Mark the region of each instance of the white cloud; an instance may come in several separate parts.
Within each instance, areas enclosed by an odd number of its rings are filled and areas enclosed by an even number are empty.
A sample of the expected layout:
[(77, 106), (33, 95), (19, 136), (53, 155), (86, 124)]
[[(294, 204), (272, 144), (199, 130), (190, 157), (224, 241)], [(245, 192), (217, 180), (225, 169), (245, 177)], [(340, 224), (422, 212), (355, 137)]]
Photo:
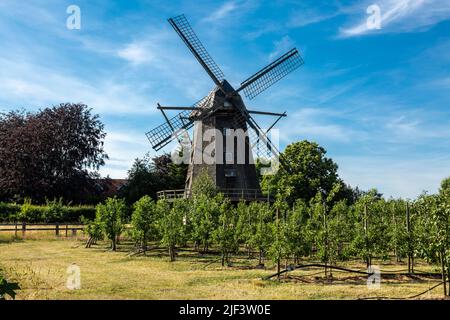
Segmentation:
[(302, 9), (294, 12), (291, 16), (287, 24), (288, 27), (294, 27), (292, 28), (301, 27), (321, 22), (338, 16), (342, 12), (337, 8), (332, 8), (332, 11), (328, 8), (321, 8), (317, 9), (313, 8), (302, 8)]
[[(18, 62), (6, 59), (0, 57), (0, 64), (2, 68), (0, 71), (0, 85), (3, 89), (0, 96), (0, 102), (11, 108), (34, 105), (35, 106), (44, 106), (66, 102), (81, 102), (86, 104), (93, 108), (95, 112), (106, 114), (150, 114), (154, 112), (154, 109), (149, 107), (149, 101), (147, 97), (138, 94), (136, 88), (129, 85), (118, 82), (114, 82), (110, 79), (104, 79), (100, 80), (96, 83), (92, 83), (84, 79), (67, 74), (60, 70), (50, 69), (25, 62)], [(13, 105), (10, 104), (14, 101)]]
[[(446, 0), (383, 0), (375, 2), (367, 2), (363, 5), (358, 6), (358, 10), (352, 10), (363, 18), (358, 22), (347, 27), (341, 28), (339, 36), (344, 38), (348, 37), (359, 36), (370, 34), (385, 33), (399, 33), (406, 32), (423, 31), (427, 30), (434, 25), (450, 18), (450, 2)], [(367, 7), (372, 4), (379, 5), (381, 12), (381, 30), (374, 29), (372, 30), (367, 27), (367, 20), (369, 16), (366, 12)]]
[(126, 178), (127, 172), (131, 167), (135, 158), (142, 158), (149, 150), (149, 144), (143, 132), (137, 132), (132, 130), (126, 131), (119, 131), (107, 130), (107, 135), (105, 139), (105, 150), (111, 159), (107, 160), (105, 166), (100, 169), (100, 174), (104, 176), (108, 175), (112, 178)]
[(225, 18), (231, 13), (237, 9), (238, 9), (239, 5), (234, 1), (230, 1), (226, 2), (208, 16), (202, 20), (209, 22), (213, 21), (212, 22), (224, 19)]
[(127, 45), (123, 48), (118, 50), (118, 56), (126, 60), (132, 64), (135, 65), (152, 62), (154, 59), (153, 54), (153, 50), (148, 50), (152, 48), (149, 48), (146, 43), (131, 43)]
[(273, 60), (277, 58), (291, 49), (295, 46), (295, 42), (287, 35), (286, 35), (279, 40), (274, 42), (274, 47), (273, 51), (269, 54), (268, 61)]

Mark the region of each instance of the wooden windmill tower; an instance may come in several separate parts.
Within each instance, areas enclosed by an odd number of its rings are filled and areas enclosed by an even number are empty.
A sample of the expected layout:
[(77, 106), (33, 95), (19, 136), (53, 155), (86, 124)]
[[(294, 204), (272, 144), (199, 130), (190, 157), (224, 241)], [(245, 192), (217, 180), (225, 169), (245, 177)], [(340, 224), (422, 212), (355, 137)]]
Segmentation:
[[(158, 104), (158, 108), (162, 113), (166, 122), (146, 133), (154, 150), (159, 150), (175, 139), (179, 139), (181, 132), (194, 128), (193, 142), (190, 151), (190, 158), (185, 190), (160, 191), (159, 196), (170, 197), (189, 196), (193, 182), (200, 173), (205, 170), (215, 183), (218, 189), (233, 200), (257, 200), (262, 198), (261, 192), (255, 167), (252, 149), (256, 149), (257, 158), (277, 159), (282, 166), (289, 167), (281, 157), (276, 147), (267, 136), (268, 131), (287, 113), (279, 113), (252, 111), (247, 109), (239, 93), (243, 91), (247, 98), (252, 99), (273, 84), (304, 63), (298, 51), (294, 48), (243, 82), (238, 89), (234, 89), (224, 78), (224, 74), (213, 60), (197, 37), (183, 14), (168, 20), (183, 41), (214, 82), (216, 86), (209, 94), (190, 107), (171, 107)], [(253, 118), (252, 114), (270, 115), (278, 117), (268, 130), (263, 131)], [(178, 114), (169, 118), (165, 112), (171, 110), (179, 110)]]

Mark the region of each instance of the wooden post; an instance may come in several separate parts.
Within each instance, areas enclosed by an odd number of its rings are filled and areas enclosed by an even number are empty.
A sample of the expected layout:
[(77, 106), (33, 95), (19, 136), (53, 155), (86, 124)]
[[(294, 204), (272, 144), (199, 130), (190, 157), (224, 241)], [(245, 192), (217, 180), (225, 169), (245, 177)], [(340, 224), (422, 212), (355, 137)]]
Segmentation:
[(368, 213), (367, 204), (365, 204), (364, 207), (364, 225), (365, 239), (365, 243), (368, 256), (367, 256), (366, 260), (367, 268), (369, 268), (371, 264), (371, 260), (370, 256), (368, 252)]
[(15, 222), (15, 238), (17, 238), (18, 228), (18, 224), (16, 220)]
[(412, 265), (411, 246), (411, 235), (410, 216), (409, 204), (407, 201), (406, 206), (406, 223), (408, 238), (408, 253), (407, 251), (408, 257), (408, 273), (412, 273)]
[[(278, 257), (277, 262), (278, 281), (279, 279), (280, 281), (280, 257)], [(276, 222), (278, 228), (279, 225), (279, 209), (277, 206), (276, 211)], [(277, 228), (277, 232), (279, 231)]]
[(22, 237), (25, 237), (26, 229), (26, 223), (24, 222), (22, 222)]
[(59, 223), (56, 223), (55, 234), (57, 236), (59, 236)]
[(68, 237), (68, 224), (66, 224), (65, 231), (65, 237)]

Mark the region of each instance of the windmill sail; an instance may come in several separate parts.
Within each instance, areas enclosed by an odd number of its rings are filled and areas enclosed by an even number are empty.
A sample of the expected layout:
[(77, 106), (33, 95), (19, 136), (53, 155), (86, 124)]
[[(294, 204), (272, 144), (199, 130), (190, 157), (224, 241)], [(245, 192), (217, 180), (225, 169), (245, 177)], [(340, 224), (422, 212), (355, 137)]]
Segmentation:
[[(188, 109), (182, 111), (164, 123), (158, 126), (146, 133), (148, 139), (154, 150), (158, 151), (159, 150), (171, 142), (183, 129), (186, 130), (190, 129), (194, 125), (194, 120), (191, 116), (192, 110)], [(208, 95), (194, 104), (191, 108), (201, 108), (205, 104), (208, 99)]]
[(216, 84), (221, 88), (221, 82), (224, 78), (224, 74), (218, 66), (211, 57), (202, 44), (188, 22), (184, 15), (179, 15), (179, 16), (172, 18), (168, 20), (171, 25), (188, 47), (195, 57), (203, 67)]
[(304, 62), (297, 49), (294, 48), (267, 66), (256, 73), (245, 81), (241, 83), (241, 87), (237, 91), (243, 90), (246, 97), (252, 99), (294, 70), (304, 64)]

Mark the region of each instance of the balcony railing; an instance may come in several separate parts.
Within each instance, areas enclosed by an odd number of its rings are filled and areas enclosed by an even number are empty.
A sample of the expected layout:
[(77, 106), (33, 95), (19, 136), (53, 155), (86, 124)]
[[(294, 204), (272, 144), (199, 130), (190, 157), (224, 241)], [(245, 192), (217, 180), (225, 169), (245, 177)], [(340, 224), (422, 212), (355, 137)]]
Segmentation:
[[(245, 200), (246, 201), (267, 201), (268, 198), (263, 195), (259, 189), (235, 189), (229, 188), (227, 189), (218, 189), (218, 192), (222, 193), (226, 197), (233, 201)], [(157, 192), (158, 199), (162, 199), (171, 200), (182, 198), (187, 198), (191, 197), (191, 189), (178, 189), (176, 190), (165, 190)]]

